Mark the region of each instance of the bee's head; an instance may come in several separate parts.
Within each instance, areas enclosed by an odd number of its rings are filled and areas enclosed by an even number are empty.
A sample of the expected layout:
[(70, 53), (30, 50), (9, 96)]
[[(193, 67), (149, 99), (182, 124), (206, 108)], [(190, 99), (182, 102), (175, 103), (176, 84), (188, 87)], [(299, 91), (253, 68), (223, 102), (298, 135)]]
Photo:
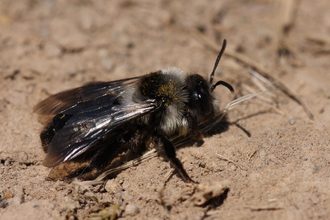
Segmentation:
[(213, 103), (214, 98), (211, 94), (212, 92), (210, 86), (206, 80), (201, 76), (197, 74), (192, 74), (194, 75), (189, 75), (186, 79), (186, 87), (189, 93), (189, 109), (195, 110), (194, 112), (197, 114), (204, 115), (208, 115), (212, 114), (214, 110)]
[(186, 87), (189, 92), (189, 108), (194, 110), (195, 114), (198, 114), (202, 116), (206, 116), (214, 114), (214, 98), (212, 94), (214, 89), (219, 85), (224, 85), (232, 92), (234, 91), (233, 87), (229, 84), (223, 81), (219, 81), (212, 85), (215, 72), (221, 57), (226, 47), (226, 40), (224, 40), (223, 45), (219, 53), (212, 72), (211, 71), (209, 82), (208, 82), (201, 76), (197, 74), (190, 75), (186, 79)]

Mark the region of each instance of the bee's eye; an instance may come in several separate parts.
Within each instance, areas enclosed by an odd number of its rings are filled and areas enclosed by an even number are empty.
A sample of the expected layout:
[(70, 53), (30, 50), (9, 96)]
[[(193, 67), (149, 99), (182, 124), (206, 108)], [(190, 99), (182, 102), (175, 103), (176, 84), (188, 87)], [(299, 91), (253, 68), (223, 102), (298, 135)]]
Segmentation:
[(210, 94), (209, 94), (207, 85), (206, 85), (202, 82), (201, 81), (192, 93), (191, 96), (191, 100), (194, 106), (194, 108), (199, 109), (200, 109), (201, 113), (205, 115), (207, 115), (211, 113), (212, 109), (212, 103), (210, 99)]
[(193, 75), (188, 76), (186, 80), (186, 87), (189, 92), (190, 92), (189, 97), (190, 97), (189, 104), (188, 104), (190, 109), (196, 114), (203, 115), (207, 115), (212, 114), (213, 110), (213, 99), (211, 94), (210, 93), (210, 87), (209, 85), (203, 77), (197, 74), (193, 74)]

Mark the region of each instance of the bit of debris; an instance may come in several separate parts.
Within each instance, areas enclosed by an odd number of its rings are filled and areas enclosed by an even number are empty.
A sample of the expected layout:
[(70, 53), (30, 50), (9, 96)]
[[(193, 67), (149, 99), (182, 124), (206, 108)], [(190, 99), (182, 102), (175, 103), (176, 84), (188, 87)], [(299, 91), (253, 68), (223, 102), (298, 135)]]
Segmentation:
[(138, 207), (137, 206), (132, 204), (127, 204), (129, 205), (126, 205), (123, 216), (125, 217), (128, 216), (133, 216), (137, 215), (140, 211)]
[(223, 181), (209, 181), (198, 184), (196, 188), (197, 188), (198, 192), (193, 195), (190, 199), (189, 201), (195, 205), (198, 206), (200, 206), (204, 204), (210, 200), (221, 195), (227, 190), (229, 189), (230, 182), (227, 180)]

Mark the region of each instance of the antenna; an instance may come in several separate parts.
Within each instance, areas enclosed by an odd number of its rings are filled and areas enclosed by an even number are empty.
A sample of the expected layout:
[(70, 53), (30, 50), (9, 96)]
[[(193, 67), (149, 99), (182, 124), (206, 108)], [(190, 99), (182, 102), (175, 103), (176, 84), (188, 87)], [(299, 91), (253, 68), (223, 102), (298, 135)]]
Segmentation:
[[(216, 69), (223, 54), (225, 50), (227, 42), (225, 38), (223, 41), (222, 47), (219, 53), (213, 68), (213, 70), (210, 75), (210, 79), (209, 84), (212, 85), (215, 72)], [(215, 88), (217, 86), (215, 85), (213, 86), (211, 86)]]
[(211, 91), (212, 91), (217, 87), (215, 86), (222, 85), (226, 87), (233, 93), (234, 91), (233, 87), (229, 84), (226, 82), (222, 81), (218, 81), (218, 82), (211, 86)]

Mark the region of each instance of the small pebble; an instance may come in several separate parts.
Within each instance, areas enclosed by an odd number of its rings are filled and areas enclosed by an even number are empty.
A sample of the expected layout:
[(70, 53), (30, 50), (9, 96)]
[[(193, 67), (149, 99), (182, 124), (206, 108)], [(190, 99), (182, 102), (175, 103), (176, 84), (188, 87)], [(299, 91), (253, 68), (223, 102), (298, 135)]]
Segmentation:
[(9, 160), (5, 160), (4, 165), (5, 166), (10, 166), (10, 161)]
[(125, 213), (124, 211), (125, 216), (133, 216), (139, 213), (140, 212), (138, 207), (136, 205), (128, 204), (125, 208)]
[(295, 124), (295, 118), (294, 117), (290, 117), (289, 120), (289, 124), (291, 125)]

